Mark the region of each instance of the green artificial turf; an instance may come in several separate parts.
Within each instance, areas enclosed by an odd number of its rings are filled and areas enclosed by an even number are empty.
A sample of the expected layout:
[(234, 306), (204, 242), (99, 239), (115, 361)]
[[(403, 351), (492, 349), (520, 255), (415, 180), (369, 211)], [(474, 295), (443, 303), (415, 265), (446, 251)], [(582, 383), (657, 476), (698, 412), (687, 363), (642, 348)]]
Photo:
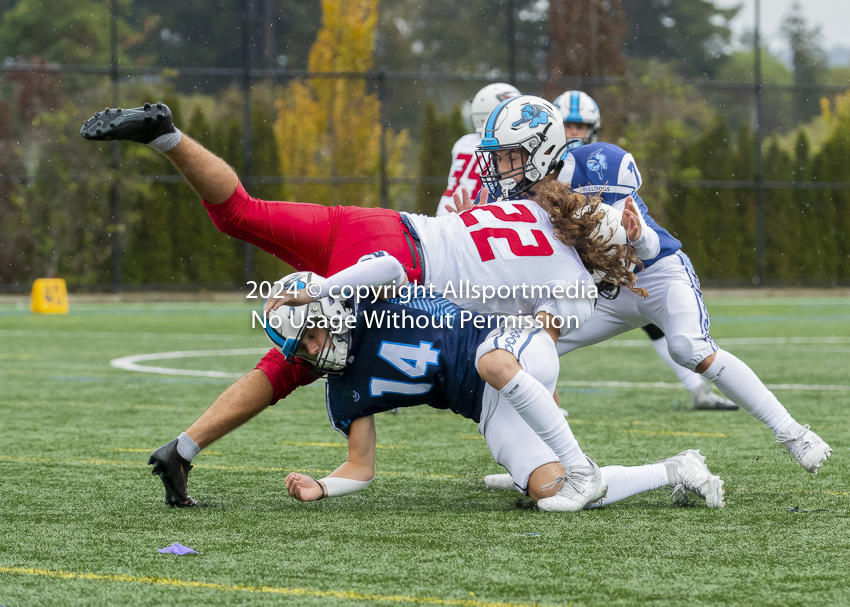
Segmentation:
[[(601, 510), (567, 514), (538, 513), (518, 493), (486, 491), (481, 476), (499, 472), (473, 422), (426, 406), (378, 416), (378, 476), (366, 492), (304, 505), (286, 496), (283, 479), (293, 469), (323, 475), (345, 460), (344, 440), (329, 427), (321, 386), (304, 388), (196, 457), (189, 490), (203, 507), (173, 510), (164, 505), (162, 485), (145, 464), (149, 453), (187, 428), (232, 380), (142, 373), (111, 368), (109, 361), (119, 357), (170, 351), (266, 348), (261, 332), (250, 328), (250, 307), (239, 304), (73, 304), (70, 316), (33, 316), (10, 305), (0, 305), (0, 605), (418, 605), (762, 605), (850, 605), (850, 472), (847, 467), (850, 304), (838, 298), (734, 299), (708, 299), (714, 339), (751, 365), (768, 385), (803, 384), (821, 389), (775, 389), (778, 397), (801, 423), (808, 423), (836, 450), (816, 477), (807, 473), (775, 442), (771, 432), (744, 412), (694, 412), (688, 395), (655, 354), (642, 331), (562, 358), (560, 398), (581, 445), (603, 464), (640, 465), (691, 448), (700, 448), (712, 470), (726, 480), (726, 509), (671, 504), (667, 489), (643, 494)], [(237, 373), (251, 369), (258, 354), (148, 361), (146, 365)], [(156, 551), (177, 541), (201, 554), (180, 557)]]

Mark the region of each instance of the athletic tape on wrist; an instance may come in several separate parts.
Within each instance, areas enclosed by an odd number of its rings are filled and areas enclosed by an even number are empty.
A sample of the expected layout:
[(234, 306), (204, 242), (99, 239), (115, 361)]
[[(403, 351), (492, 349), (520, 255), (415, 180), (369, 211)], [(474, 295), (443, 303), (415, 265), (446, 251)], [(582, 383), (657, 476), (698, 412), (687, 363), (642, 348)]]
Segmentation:
[(351, 494), (362, 490), (369, 486), (372, 480), (366, 481), (361, 481), (339, 477), (326, 477), (318, 480), (324, 484), (327, 489), (327, 497), (341, 496)]

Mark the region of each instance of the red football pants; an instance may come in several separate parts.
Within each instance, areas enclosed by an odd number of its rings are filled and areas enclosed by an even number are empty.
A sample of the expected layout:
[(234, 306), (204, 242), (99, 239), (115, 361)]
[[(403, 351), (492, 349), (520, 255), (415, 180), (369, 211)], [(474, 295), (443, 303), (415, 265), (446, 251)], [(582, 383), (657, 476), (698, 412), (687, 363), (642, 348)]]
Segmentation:
[[(212, 221), (222, 233), (248, 242), (281, 259), (300, 271), (312, 271), (326, 278), (356, 263), (362, 256), (381, 250), (388, 252), (402, 263), (411, 282), (421, 279), (421, 264), (414, 246), (414, 240), (398, 212), (382, 209), (341, 206), (331, 207), (316, 204), (264, 201), (249, 196), (240, 183), (233, 195), (223, 203), (215, 205), (203, 202)], [(316, 378), (307, 366), (287, 362), (279, 350), (271, 349), (255, 367), (265, 373), (272, 385), (274, 392), (272, 404), (287, 396), (298, 387), (312, 383)]]

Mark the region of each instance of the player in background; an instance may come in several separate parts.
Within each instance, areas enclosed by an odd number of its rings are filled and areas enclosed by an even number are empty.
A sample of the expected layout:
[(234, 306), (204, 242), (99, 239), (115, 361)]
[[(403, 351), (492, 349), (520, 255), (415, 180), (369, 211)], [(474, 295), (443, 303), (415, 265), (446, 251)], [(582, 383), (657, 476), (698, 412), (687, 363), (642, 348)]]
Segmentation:
[[(832, 448), (807, 426), (800, 425), (746, 364), (730, 353), (717, 347), (709, 333), (710, 321), (702, 296), (698, 279), (689, 259), (681, 250), (682, 244), (655, 222), (637, 192), (641, 184), (640, 173), (631, 154), (612, 144), (598, 142), (568, 149), (558, 180), (575, 191), (601, 196), (604, 203), (627, 211), (638, 207), (638, 226), (627, 235), (644, 268), (639, 273), (639, 285), (649, 293), (648, 297), (639, 297), (634, 290), (619, 290), (618, 297), (600, 298), (592, 318), (578, 329), (559, 339), (558, 350), (560, 356), (578, 348), (598, 343), (625, 332), (651, 323), (661, 328), (668, 337), (669, 352), (673, 360), (712, 381), (725, 396), (769, 427), (805, 470), (815, 474), (832, 452)], [(531, 161), (530, 147), (516, 140), (511, 121), (502, 116), (506, 104), (500, 104), (488, 119), (478, 155), (482, 182), (495, 197), (513, 197), (529, 189), (541, 176)], [(499, 161), (506, 153), (517, 153), (517, 161), (507, 168)], [(523, 114), (531, 120), (539, 113), (531, 106)], [(553, 219), (556, 231), (563, 228)]]
[[(554, 100), (553, 105), (558, 108), (563, 118), (565, 134), (570, 148), (597, 142), (598, 134), (601, 130), (601, 115), (597, 103), (583, 91), (571, 90), (564, 93)], [(670, 356), (666, 337), (661, 329), (654, 325), (650, 324), (642, 327), (650, 339), (654, 348), (662, 360), (672, 369), (691, 395), (693, 410), (734, 410), (739, 408), (733, 402), (712, 392), (712, 384), (698, 374), (676, 363)]]
[[(531, 201), (498, 205), (459, 217), (432, 218), (400, 214), (389, 210), (264, 201), (248, 197), (232, 167), (175, 128), (167, 106), (148, 104), (141, 108), (100, 112), (85, 122), (80, 134), (87, 139), (137, 141), (164, 153), (199, 194), (213, 222), (222, 232), (246, 240), (300, 269), (329, 276), (354, 264), (362, 256), (376, 250), (385, 250), (402, 263), (409, 281), (436, 285), (442, 292), (449, 281), (458, 284), (465, 280), (484, 285), (543, 285), (566, 274), (565, 268), (573, 268), (577, 287), (588, 275), (577, 252), (559, 243), (545, 214)], [(150, 458), (167, 487), (169, 504), (192, 505), (185, 484), (191, 460), (200, 450), (247, 421), (297, 388), (316, 380), (303, 366), (293, 365), (274, 348), (251, 371), (225, 391), (189, 429)], [(529, 137), (546, 145), (536, 157), (544, 174), (556, 174), (566, 142), (561, 128), (548, 131), (550, 140), (541, 135), (541, 124), (536, 120), (521, 123), (527, 131), (530, 122), (537, 132)], [(537, 315), (552, 303), (520, 297), (490, 300), (488, 311)], [(580, 297), (559, 301), (569, 309), (558, 311), (559, 317), (585, 319), (592, 313), (596, 293), (580, 287)], [(625, 284), (632, 284), (633, 276), (622, 275)], [(547, 116), (558, 115), (551, 105)], [(461, 293), (459, 301), (469, 300)]]
[(440, 200), (436, 213), (437, 217), (449, 214), (454, 207), (453, 195), (459, 193), (461, 188), (466, 188), (473, 198), (477, 197), (481, 187), (475, 155), (476, 150), (481, 141), (481, 136), (486, 118), (497, 105), (508, 98), (519, 96), (521, 93), (512, 85), (504, 83), (495, 83), (486, 86), (477, 92), (470, 103), (471, 118), (475, 132), (463, 136), (454, 145), (452, 149), (452, 162), (448, 179), (448, 185)]
[[(543, 393), (553, 393), (560, 368), (550, 336), (542, 330), (509, 328), (518, 317), (501, 317), (503, 328), (490, 329), (494, 317), (468, 314), (442, 297), (402, 297), (386, 300), (331, 297), (323, 294), (350, 284), (343, 275), (352, 275), (354, 268), (348, 268), (331, 280), (301, 272), (282, 278), (282, 290), (290, 300), (309, 301), (305, 306), (278, 306), (265, 326), (266, 335), (291, 359), (299, 359), (328, 374), (327, 405), (331, 425), (348, 440), (348, 460), (326, 477), (318, 480), (301, 473), (290, 473), (284, 482), (290, 495), (301, 502), (354, 493), (366, 488), (374, 478), (376, 438), (374, 415), (392, 408), (427, 404), (439, 409), (448, 409), (476, 422), (496, 461), (510, 472), (513, 487), (534, 499), (541, 510), (570, 511), (612, 503), (642, 492), (666, 486), (684, 487), (704, 498), (709, 507), (723, 507), (723, 481), (710, 473), (698, 451), (689, 450), (651, 465), (629, 467), (611, 466), (600, 469), (593, 464), (593, 480), (583, 470), (588, 462), (571, 433), (560, 438), (581, 466), (564, 466), (564, 457), (551, 448), (550, 434), (531, 428), (526, 412), (534, 403), (514, 397), (514, 383), (494, 383), (488, 361), (498, 350), (510, 352)], [(394, 287), (405, 278), (403, 270), (388, 254), (365, 259), (365, 263), (380, 262), (394, 270), (375, 280), (375, 286)], [(411, 318), (411, 328), (402, 330), (376, 322), (375, 318), (404, 313)], [(271, 320), (280, 319), (277, 329)]]

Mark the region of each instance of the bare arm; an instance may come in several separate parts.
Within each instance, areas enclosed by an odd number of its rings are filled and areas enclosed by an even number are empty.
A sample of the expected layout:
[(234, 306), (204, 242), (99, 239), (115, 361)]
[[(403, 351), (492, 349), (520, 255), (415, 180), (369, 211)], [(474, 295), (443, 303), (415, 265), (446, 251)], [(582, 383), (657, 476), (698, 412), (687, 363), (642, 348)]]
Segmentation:
[(394, 297), (397, 290), (408, 283), (404, 266), (392, 255), (384, 253), (380, 256), (367, 258), (327, 278), (314, 276), (313, 282), (304, 289), (294, 292), (290, 290), (278, 291), (277, 287), (273, 288), (273, 293), (264, 304), (263, 310), (266, 315), (284, 305), (297, 306), (306, 305), (318, 298), (329, 296), (338, 297), (345, 294), (346, 290), (359, 297), (373, 297), (376, 293), (379, 298)]
[(207, 410), (186, 432), (201, 449), (248, 421), (270, 405), (274, 394), (273, 387), (263, 371), (254, 369), (242, 377), (217, 398)]
[[(361, 483), (361, 490), (375, 477), (375, 470), (376, 434), (374, 416), (354, 420), (351, 425), (348, 440), (348, 460), (325, 478), (347, 479)], [(307, 475), (298, 473), (290, 473), (285, 480), (287, 490), (290, 496), (301, 502), (318, 500), (327, 495), (331, 495), (324, 484)]]

